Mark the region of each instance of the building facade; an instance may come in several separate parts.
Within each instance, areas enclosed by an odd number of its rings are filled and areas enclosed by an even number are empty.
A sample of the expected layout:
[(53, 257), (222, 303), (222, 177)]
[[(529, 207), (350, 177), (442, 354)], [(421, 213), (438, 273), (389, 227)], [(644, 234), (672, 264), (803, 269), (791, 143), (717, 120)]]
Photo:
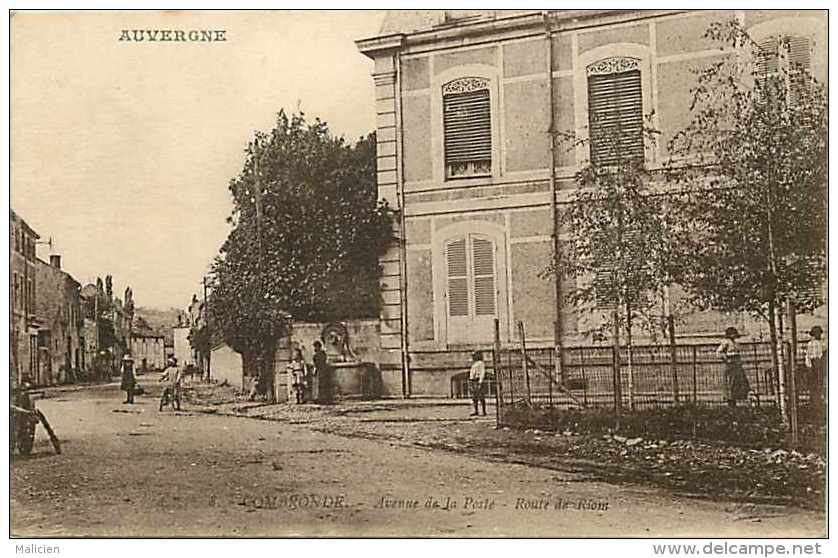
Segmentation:
[(25, 380), (34, 382), (39, 371), (38, 324), (36, 315), (37, 285), (36, 273), (37, 267), (36, 247), (39, 235), (21, 218), (14, 211), (10, 211), (10, 283), (9, 287), (10, 315), (10, 379), (13, 387), (19, 386)]
[(41, 327), (38, 334), (40, 355), (38, 372), (34, 380), (37, 385), (50, 385), (75, 381), (76, 373), (81, 370), (84, 362), (82, 337), (83, 317), (80, 301), (80, 284), (69, 274), (61, 269), (61, 256), (51, 254), (49, 263), (36, 259), (36, 289), (38, 293), (36, 308), (36, 314)]
[[(379, 36), (357, 41), (359, 50), (374, 61), (379, 196), (399, 210), (398, 243), (382, 261), (381, 367), (384, 383), (407, 395), (442, 395), (448, 393), (451, 376), (466, 368), (469, 349), (491, 347), (496, 319), (502, 344), (518, 341), (518, 321), (525, 321), (528, 344), (545, 346), (593, 343), (593, 321), (562, 304), (555, 278), (544, 274), (562, 238), (554, 217), (574, 187), (574, 173), (597, 153), (593, 122), (611, 118), (630, 128), (648, 117), (662, 136), (652, 148), (641, 143), (633, 148), (649, 170), (663, 168), (668, 140), (689, 123), (691, 92), (698, 71), (731, 55), (703, 35), (712, 23), (736, 19), (760, 46), (788, 38), (796, 56), (819, 81), (826, 83), (826, 12), (760, 11), (561, 10), (549, 12), (400, 11), (387, 14)], [(700, 311), (686, 318), (678, 333), (687, 340), (716, 339), (727, 325), (735, 325), (753, 337), (768, 336), (767, 327), (742, 317)], [(550, 139), (563, 134), (591, 140), (590, 144), (560, 148)]]
[(131, 340), (131, 354), (134, 360), (135, 369), (140, 371), (163, 370), (166, 366), (166, 360), (165, 339), (163, 335), (138, 333), (134, 333)]

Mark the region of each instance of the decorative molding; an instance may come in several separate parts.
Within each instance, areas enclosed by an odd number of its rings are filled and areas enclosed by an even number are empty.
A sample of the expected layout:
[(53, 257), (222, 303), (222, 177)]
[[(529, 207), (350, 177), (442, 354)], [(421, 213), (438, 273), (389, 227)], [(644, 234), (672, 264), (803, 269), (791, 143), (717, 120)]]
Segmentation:
[(640, 61), (638, 58), (624, 57), (612, 57), (598, 61), (587, 66), (587, 75), (605, 75), (615, 73), (619, 73), (639, 69)]
[(476, 77), (463, 77), (445, 83), (442, 87), (442, 91), (443, 95), (464, 93), (486, 89), (489, 89), (489, 79)]
[(374, 85), (391, 85), (395, 84), (396, 78), (396, 73), (393, 71), (387, 71), (389, 72), (379, 73), (373, 74)]

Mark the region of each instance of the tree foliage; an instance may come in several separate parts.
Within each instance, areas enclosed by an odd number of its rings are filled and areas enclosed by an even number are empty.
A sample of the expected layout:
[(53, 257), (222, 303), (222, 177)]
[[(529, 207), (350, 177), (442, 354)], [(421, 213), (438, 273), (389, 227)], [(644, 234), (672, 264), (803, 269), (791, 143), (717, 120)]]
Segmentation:
[[(614, 129), (610, 135), (598, 137), (599, 149), (622, 155), (609, 158), (607, 164), (593, 158), (575, 174), (575, 187), (568, 201), (560, 207), (559, 222), (563, 237), (556, 264), (551, 270), (564, 280), (564, 298), (579, 311), (598, 314), (600, 319), (593, 329), (603, 332), (613, 327), (615, 317), (631, 336), (632, 327), (640, 325), (652, 334), (660, 326), (662, 289), (679, 279), (682, 247), (679, 243), (687, 240), (676, 226), (679, 197), (661, 193), (662, 186), (639, 157), (625, 155), (633, 151), (623, 143), (635, 143), (639, 132), (648, 150), (653, 147), (657, 133), (647, 125), (642, 131)], [(565, 139), (574, 147), (581, 143), (587, 146), (588, 140)], [(610, 144), (603, 148), (602, 141)]]
[[(767, 308), (792, 298), (800, 308), (810, 309), (821, 303), (818, 294), (826, 270), (827, 181), (827, 105), (823, 87), (812, 79), (807, 70), (789, 60), (789, 39), (780, 39), (777, 53), (764, 51), (734, 22), (712, 24), (706, 35), (719, 42), (727, 56), (698, 74), (692, 97), (690, 124), (674, 137), (669, 150), (674, 155), (672, 176), (689, 193), (688, 216), (683, 222), (694, 239), (685, 270), (684, 285), (698, 306), (726, 311), (745, 311), (768, 318)], [(769, 74), (766, 67), (778, 68)]]
[(332, 135), (324, 121), (307, 121), (302, 113), (289, 115), (283, 111), (278, 114), (275, 127), (270, 133), (258, 132), (248, 146), (243, 170), (229, 183), (235, 209), (228, 220), (233, 227), (212, 267), (213, 287), (209, 302), (208, 323), (220, 330), (225, 341), (244, 355), (267, 354), (283, 334), (288, 314), (296, 320), (329, 320), (378, 315), (378, 257), (392, 242), (392, 217), (388, 206), (377, 203), (375, 137), (371, 134), (353, 146)]

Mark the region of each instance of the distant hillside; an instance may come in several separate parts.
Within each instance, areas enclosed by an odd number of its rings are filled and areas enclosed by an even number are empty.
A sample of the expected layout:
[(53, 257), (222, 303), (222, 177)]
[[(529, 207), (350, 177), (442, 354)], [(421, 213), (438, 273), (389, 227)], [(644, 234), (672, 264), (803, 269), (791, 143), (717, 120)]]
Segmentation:
[(154, 308), (140, 307), (135, 308), (135, 317), (134, 321), (136, 325), (139, 318), (145, 320), (155, 333), (165, 336), (166, 343), (170, 345), (173, 341), (172, 327), (177, 327), (179, 310), (175, 308), (171, 308), (163, 310)]

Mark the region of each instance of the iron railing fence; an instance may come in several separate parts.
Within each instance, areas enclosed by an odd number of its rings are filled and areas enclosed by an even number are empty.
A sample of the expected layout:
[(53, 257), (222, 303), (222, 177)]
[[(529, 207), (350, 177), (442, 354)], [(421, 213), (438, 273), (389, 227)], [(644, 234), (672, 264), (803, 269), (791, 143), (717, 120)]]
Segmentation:
[[(498, 423), (503, 424), (504, 411), (519, 403), (560, 408), (583, 407), (614, 408), (614, 349), (610, 346), (577, 346), (563, 348), (561, 368), (555, 366), (556, 351), (552, 348), (526, 348), (527, 366), (525, 366), (522, 349), (514, 347), (497, 349), (495, 376), (498, 384)], [(675, 372), (673, 376), (671, 347), (667, 345), (641, 345), (632, 347), (630, 371), (628, 347), (620, 348), (620, 403), (624, 410), (639, 410), (685, 404), (712, 406), (727, 406), (724, 368), (724, 362), (716, 353), (718, 343), (675, 346)], [(773, 367), (769, 342), (740, 343), (744, 369), (750, 384), (749, 405), (777, 406), (779, 387)], [(807, 406), (809, 396), (804, 362), (805, 346), (802, 342), (797, 349), (797, 388), (798, 406)]]

